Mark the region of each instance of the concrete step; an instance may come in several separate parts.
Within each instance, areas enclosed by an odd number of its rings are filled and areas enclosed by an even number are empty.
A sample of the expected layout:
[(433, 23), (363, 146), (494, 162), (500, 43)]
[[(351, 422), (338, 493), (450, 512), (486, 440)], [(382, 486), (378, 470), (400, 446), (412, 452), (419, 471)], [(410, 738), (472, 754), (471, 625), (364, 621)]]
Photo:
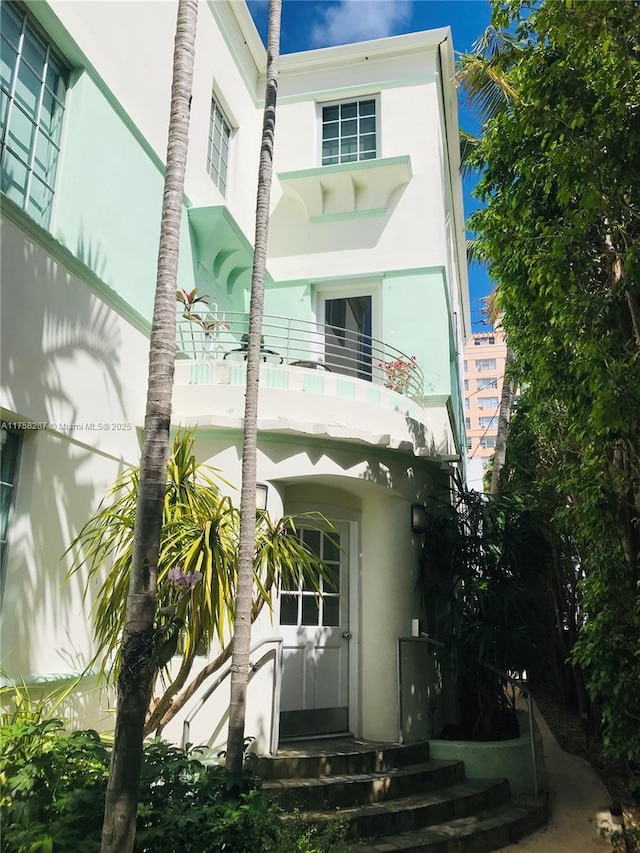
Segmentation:
[(517, 842), (545, 824), (549, 816), (548, 798), (528, 796), (514, 798), (493, 808), (414, 831), (386, 835), (349, 843), (349, 853), (393, 853), (398, 850), (404, 853), (487, 853)]
[(498, 806), (509, 800), (509, 788), (506, 780), (483, 780), (469, 780), (437, 790), (417, 793), (393, 799), (345, 808), (337, 808), (332, 811), (302, 812), (302, 818), (312, 824), (321, 825), (328, 821), (337, 819), (346, 824), (349, 837), (362, 839), (374, 836), (395, 836), (467, 817)]
[(426, 762), (393, 769), (366, 773), (348, 773), (312, 778), (271, 779), (263, 784), (263, 789), (270, 792), (284, 809), (315, 810), (340, 808), (380, 802), (420, 792), (428, 792), (464, 781), (464, 762), (453, 760), (431, 760)]
[(429, 746), (427, 742), (407, 745), (370, 742), (362, 743), (349, 738), (312, 742), (293, 742), (285, 745), (276, 756), (260, 756), (256, 758), (252, 768), (259, 776), (266, 780), (292, 778), (304, 778), (379, 772), (428, 761), (429, 757)]

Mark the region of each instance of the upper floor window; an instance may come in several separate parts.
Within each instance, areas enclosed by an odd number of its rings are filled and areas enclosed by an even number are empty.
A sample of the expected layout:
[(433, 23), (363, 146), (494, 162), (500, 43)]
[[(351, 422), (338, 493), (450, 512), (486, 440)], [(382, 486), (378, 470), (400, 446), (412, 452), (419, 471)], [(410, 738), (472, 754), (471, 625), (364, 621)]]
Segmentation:
[(496, 447), (496, 436), (491, 436), (487, 435), (480, 438), (480, 446), (485, 449), (491, 449)]
[(497, 415), (491, 416), (480, 416), (478, 420), (479, 420), (479, 427), (482, 429), (488, 429), (497, 426)]
[(476, 370), (480, 372), (489, 370), (494, 371), (496, 370), (496, 359), (479, 359), (475, 360), (475, 364)]
[(476, 380), (476, 390), (482, 390), (494, 388), (497, 388), (497, 381), (498, 381), (496, 377), (488, 377), (482, 378)]
[(376, 126), (376, 100), (372, 98), (365, 100), (322, 106), (322, 165), (328, 165), (374, 159), (377, 155)]
[(477, 402), (478, 408), (484, 410), (497, 410), (499, 403), (498, 397), (478, 397)]
[(208, 155), (208, 170), (214, 182), (222, 194), (225, 195), (227, 183), (227, 173), (229, 154), (229, 144), (231, 133), (231, 128), (229, 123), (216, 100), (212, 97)]
[(491, 345), (495, 345), (495, 336), (485, 336), (483, 337), (476, 337), (474, 340), (474, 345), (477, 346)]
[(466, 429), (470, 429), (471, 427), (471, 421), (470, 417), (466, 417), (465, 419), (465, 423)]
[(468, 363), (465, 359), (463, 362), (463, 368), (464, 372), (467, 372), (468, 368)]
[(47, 227), (50, 219), (60, 145), (68, 74), (67, 67), (21, 5), (1, 2), (0, 106), (1, 147), (0, 152), (0, 175), (2, 192), (30, 214), (42, 227)]
[(465, 379), (464, 382), (464, 391), (468, 391), (469, 389), (469, 381)]

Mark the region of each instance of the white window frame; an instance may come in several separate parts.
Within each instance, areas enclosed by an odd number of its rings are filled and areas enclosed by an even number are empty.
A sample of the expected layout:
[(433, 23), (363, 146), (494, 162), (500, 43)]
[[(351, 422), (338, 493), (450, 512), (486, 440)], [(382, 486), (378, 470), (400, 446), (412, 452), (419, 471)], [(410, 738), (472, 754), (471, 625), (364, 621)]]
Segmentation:
[(484, 359), (475, 359), (475, 368), (477, 372), (493, 371), (497, 371), (497, 362), (495, 358), (488, 358)]
[[(221, 99), (214, 90), (211, 95), (209, 125), (209, 131), (207, 147), (207, 172), (223, 197), (226, 197), (229, 175), (229, 165), (233, 132), (233, 124), (228, 117), (228, 113), (223, 104)], [(221, 150), (216, 152), (214, 148), (214, 139), (215, 119), (219, 116), (221, 124)], [(226, 154), (224, 178), (221, 173), (220, 165), (225, 153)], [(222, 151), (222, 142), (226, 148), (226, 152)], [(217, 156), (214, 160), (214, 152)]]
[[(317, 103), (318, 149), (318, 161), (320, 165), (330, 167), (347, 163), (367, 162), (375, 160), (381, 157), (380, 114), (380, 99), (379, 94), (364, 93), (353, 97)], [(365, 101), (373, 101), (375, 113), (375, 143), (374, 156), (361, 158), (359, 149), (356, 159), (343, 161), (339, 152), (337, 163), (323, 163), (323, 109), (330, 107), (340, 107), (344, 105), (359, 104)], [(355, 137), (359, 140), (360, 136), (359, 131)], [(337, 140), (342, 138), (339, 134)]]
[(499, 399), (496, 395), (495, 397), (477, 397), (477, 405), (478, 409), (484, 411), (488, 410), (497, 411), (499, 404)]
[(476, 391), (492, 389), (497, 389), (498, 385), (498, 377), (483, 377), (476, 379)]

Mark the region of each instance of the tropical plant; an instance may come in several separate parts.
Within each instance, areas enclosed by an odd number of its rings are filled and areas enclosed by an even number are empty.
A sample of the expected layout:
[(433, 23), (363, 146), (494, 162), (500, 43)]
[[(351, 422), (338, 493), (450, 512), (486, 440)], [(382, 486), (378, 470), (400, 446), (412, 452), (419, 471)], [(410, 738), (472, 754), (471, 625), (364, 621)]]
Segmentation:
[(585, 671), (593, 707), (598, 709), (607, 756), (627, 761), (632, 773), (640, 771), (640, 617), (640, 294), (638, 290), (640, 227), (640, 171), (636, 166), (640, 137), (637, 115), (640, 89), (640, 61), (636, 2), (543, 2), (494, 4), (494, 24), (517, 35), (519, 45), (507, 72), (516, 97), (484, 126), (484, 136), (471, 158), (481, 174), (477, 195), (487, 205), (471, 217), (479, 252), (499, 286), (503, 325), (517, 357), (527, 405), (518, 406), (517, 418), (527, 418), (538, 456), (533, 490), (555, 506), (554, 521), (574, 545), (584, 578), (581, 585), (582, 623), (572, 657)]
[(242, 463), (241, 508), (238, 573), (234, 619), (234, 638), (230, 698), (227, 763), (232, 772), (239, 773), (242, 766), (242, 749), (246, 711), (246, 692), (250, 670), (251, 614), (253, 603), (253, 560), (254, 550), (258, 399), (262, 316), (264, 307), (264, 290), (276, 116), (282, 0), (269, 0), (269, 11), (265, 97), (258, 175), (255, 232), (246, 363), (246, 383)]
[(115, 737), (106, 796), (101, 851), (105, 853), (131, 853), (133, 848), (144, 725), (155, 671), (154, 655), (157, 570), (164, 503), (176, 342), (176, 298), (180, 233), (187, 156), (198, 0), (179, 0), (174, 48), (171, 99), (153, 317), (151, 332), (146, 410), (135, 518), (134, 541), (122, 645), (122, 665), (119, 670)]
[(458, 729), (471, 738), (482, 739), (492, 735), (496, 715), (508, 706), (504, 691), (504, 681), (499, 672), (521, 672), (529, 667), (534, 646), (535, 626), (539, 610), (539, 597), (536, 590), (538, 565), (544, 540), (536, 517), (520, 500), (497, 495), (489, 497), (469, 490), (458, 479), (452, 502), (432, 502), (429, 508), (428, 534), (425, 538), (418, 581), (428, 616), (428, 634), (437, 644), (437, 653), (442, 670), (456, 677), (462, 715)]
[[(161, 695), (152, 701), (144, 728), (145, 735), (162, 730), (206, 680), (230, 657), (233, 620), (237, 586), (239, 514), (230, 499), (222, 494), (214, 470), (198, 464), (194, 452), (194, 432), (182, 430), (176, 434), (168, 464), (158, 565), (157, 597), (152, 652), (153, 682), (164, 685)], [(103, 675), (119, 675), (122, 662), (119, 641), (124, 625), (124, 607), (129, 583), (139, 471), (133, 468), (120, 476), (70, 548), (77, 554), (72, 571), (88, 568), (86, 593), (95, 597), (94, 606), (96, 642)], [(294, 517), (288, 514), (275, 521), (261, 511), (257, 522), (252, 562), (252, 604), (250, 617), (253, 622), (265, 604), (271, 606), (271, 596), (280, 583), (294, 589), (303, 577), (314, 585), (330, 571), (296, 534), (298, 525), (330, 527), (329, 522), (317, 513)], [(208, 654), (214, 642), (219, 652), (190, 680), (196, 654)], [(179, 668), (174, 675), (168, 665), (179, 652)], [(162, 683), (154, 677), (163, 672)]]
[[(245, 774), (237, 786), (230, 787), (224, 767), (207, 765), (198, 760), (198, 750), (187, 753), (157, 739), (144, 743), (134, 853), (200, 853), (204, 850), (237, 853), (332, 853), (342, 848), (344, 828), (339, 826), (318, 830), (308, 826), (300, 819), (284, 818), (278, 806), (259, 787), (259, 781)], [(95, 731), (68, 731), (57, 719), (17, 719), (0, 727), (0, 777), (3, 783), (0, 804), (3, 831), (2, 846), (3, 853), (69, 853), (75, 851), (98, 853), (109, 766), (109, 748)]]

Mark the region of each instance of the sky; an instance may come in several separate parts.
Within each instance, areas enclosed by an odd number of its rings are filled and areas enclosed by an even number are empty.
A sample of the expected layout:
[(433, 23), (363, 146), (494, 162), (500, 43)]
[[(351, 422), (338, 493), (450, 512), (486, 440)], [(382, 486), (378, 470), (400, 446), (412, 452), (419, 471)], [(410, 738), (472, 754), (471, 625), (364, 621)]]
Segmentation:
[[(281, 52), (287, 53), (448, 26), (452, 29), (454, 49), (460, 53), (469, 52), (489, 22), (491, 12), (488, 0), (283, 0)], [(469, 270), (471, 313), (473, 331), (480, 331), (486, 327), (482, 311), (483, 299), (490, 291), (491, 285), (485, 270), (473, 265)], [(266, 41), (268, 10), (268, 0), (248, 0), (248, 6), (263, 40)], [(459, 105), (459, 121), (464, 129), (473, 133), (479, 130), (461, 98)], [(464, 198), (465, 216), (469, 215), (478, 204), (469, 196), (475, 179), (466, 179), (464, 183)]]

